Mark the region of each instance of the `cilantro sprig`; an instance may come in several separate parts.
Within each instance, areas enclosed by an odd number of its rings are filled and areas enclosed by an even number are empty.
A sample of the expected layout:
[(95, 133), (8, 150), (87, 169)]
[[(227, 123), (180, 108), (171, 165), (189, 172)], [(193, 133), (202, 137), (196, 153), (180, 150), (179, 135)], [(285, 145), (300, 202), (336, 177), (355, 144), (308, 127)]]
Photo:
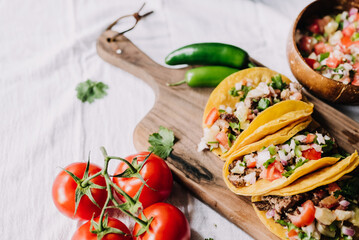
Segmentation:
[(84, 102), (88, 101), (87, 102), (91, 103), (95, 101), (95, 99), (100, 99), (107, 95), (106, 89), (107, 90), (108, 89), (108, 85), (107, 85), (102, 82), (98, 82), (92, 81), (89, 78), (87, 81), (79, 83), (76, 88), (77, 94), (77, 98)]
[(154, 133), (150, 135), (148, 141), (151, 145), (148, 149), (150, 151), (162, 158), (165, 159), (169, 156), (173, 149), (174, 141), (175, 139), (173, 131), (166, 128), (160, 125), (158, 133)]
[(303, 165), (308, 162), (308, 159), (303, 160), (301, 159), (300, 159), (293, 168), (289, 166), (286, 168), (286, 172), (282, 173), (283, 176), (287, 178), (292, 174), (293, 174), (295, 170)]

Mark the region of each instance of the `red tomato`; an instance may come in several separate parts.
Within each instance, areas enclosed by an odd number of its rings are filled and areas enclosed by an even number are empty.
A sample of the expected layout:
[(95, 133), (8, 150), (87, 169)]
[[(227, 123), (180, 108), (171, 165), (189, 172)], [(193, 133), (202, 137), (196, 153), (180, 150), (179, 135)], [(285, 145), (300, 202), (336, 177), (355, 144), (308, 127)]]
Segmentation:
[(307, 52), (307, 53), (311, 53), (313, 48), (312, 42), (313, 44), (313, 38), (308, 36), (304, 36), (300, 39), (299, 46), (300, 50)]
[[(149, 231), (144, 233), (137, 237), (135, 237), (139, 231), (141, 227), (138, 223), (135, 224), (133, 232), (134, 240), (190, 240), (190, 227), (188, 222), (183, 213), (177, 208), (167, 203), (157, 203), (143, 210), (143, 213), (147, 219), (154, 218), (149, 227)], [(141, 214), (138, 218), (142, 218)]]
[[(61, 213), (71, 218), (88, 220), (92, 218), (93, 214), (97, 216), (101, 213), (101, 209), (91, 202), (91, 201), (85, 194), (81, 199), (76, 213), (74, 216), (75, 208), (75, 192), (78, 185), (69, 174), (62, 170), (55, 179), (52, 189), (52, 194), (54, 203)], [(83, 178), (87, 163), (74, 163), (66, 167), (65, 169), (71, 172), (76, 176), (80, 178)], [(96, 189), (92, 188), (91, 191), (93, 197), (98, 205), (102, 208), (107, 198), (107, 193), (106, 189)], [(90, 164), (89, 169), (89, 177), (102, 170), (101, 168), (93, 164)], [(90, 181), (101, 186), (106, 186), (105, 180), (102, 176), (98, 176)]]
[(309, 149), (308, 149), (304, 151), (302, 151), (302, 156), (307, 159), (312, 160), (317, 160), (321, 158), (321, 152), (318, 152), (313, 148)]
[(340, 60), (334, 57), (330, 57), (326, 59), (326, 65), (331, 68), (335, 68), (339, 65), (340, 61)]
[(350, 37), (352, 36), (355, 31), (355, 29), (353, 25), (350, 25), (348, 26), (342, 30), (342, 32), (343, 36)]
[(254, 159), (250, 159), (252, 160), (247, 161), (247, 166), (248, 168), (252, 168), (256, 167), (256, 161)]
[(307, 133), (306, 140), (305, 138), (304, 143), (312, 143), (314, 140), (316, 136), (315, 134), (309, 133), (308, 135)]
[(353, 65), (353, 69), (358, 72), (359, 70), (359, 62), (358, 62), (354, 64)]
[(332, 52), (333, 51), (333, 47), (329, 45), (322, 42), (320, 42), (314, 45), (314, 50), (317, 55), (328, 52)]
[(352, 85), (359, 86), (359, 73), (356, 73), (354, 76), (354, 78), (352, 82), (351, 83)]
[(282, 173), (284, 170), (283, 166), (280, 162), (276, 161), (275, 162), (269, 165), (267, 169), (263, 169), (263, 172), (261, 173), (261, 177), (270, 181), (273, 181), (277, 179), (282, 177)]
[(352, 43), (351, 38), (347, 36), (343, 36), (341, 40), (342, 45), (343, 45), (347, 48), (352, 45)]
[(310, 32), (318, 34), (319, 32), (320, 34), (320, 27), (318, 23), (314, 22), (315, 23), (311, 24), (308, 28)]
[(302, 204), (303, 209), (300, 214), (301, 215), (288, 215), (289, 218), (293, 224), (297, 227), (302, 227), (310, 225), (313, 222), (315, 218), (315, 208), (313, 202), (310, 200), (308, 200)]
[[(113, 233), (107, 234), (101, 239), (104, 240), (132, 240), (131, 233), (124, 223), (123, 225), (123, 223), (119, 220), (114, 218), (109, 217), (108, 220), (107, 226), (118, 229), (125, 233), (127, 235), (115, 234)], [(91, 221), (88, 221), (77, 229), (72, 238), (72, 240), (97, 240), (97, 235), (93, 233), (90, 232), (91, 223)], [(99, 218), (94, 218), (95, 222), (99, 223)], [(94, 227), (91, 230), (95, 230)]]
[(217, 109), (217, 108), (214, 107), (208, 114), (205, 120), (205, 125), (210, 126), (212, 126), (215, 121), (219, 118), (219, 113)]
[[(173, 185), (173, 181), (172, 174), (169, 168), (164, 160), (156, 155), (152, 153), (142, 168), (139, 172), (150, 188), (144, 186), (140, 195), (139, 200), (142, 204), (144, 208), (153, 204), (159, 202), (166, 200), (169, 196)], [(129, 195), (133, 198), (143, 184), (140, 179), (135, 177), (129, 178), (122, 178), (114, 177), (113, 182), (117, 185)], [(146, 157), (150, 152), (140, 152), (137, 154), (131, 155), (125, 158), (132, 164), (134, 158), (137, 157), (138, 164), (142, 163)], [(116, 170), (114, 175), (119, 174), (125, 171), (128, 167), (124, 162), (120, 162)], [(120, 199), (125, 202), (125, 198), (119, 194)]]
[(298, 233), (297, 232), (295, 229), (293, 229), (288, 232), (288, 236), (289, 240), (297, 240)]
[(223, 131), (219, 132), (216, 136), (216, 139), (224, 148), (228, 150), (230, 148), (229, 146), (227, 134), (224, 132)]
[(314, 69), (314, 65), (317, 61), (313, 59), (309, 58), (304, 58), (307, 64), (313, 69)]

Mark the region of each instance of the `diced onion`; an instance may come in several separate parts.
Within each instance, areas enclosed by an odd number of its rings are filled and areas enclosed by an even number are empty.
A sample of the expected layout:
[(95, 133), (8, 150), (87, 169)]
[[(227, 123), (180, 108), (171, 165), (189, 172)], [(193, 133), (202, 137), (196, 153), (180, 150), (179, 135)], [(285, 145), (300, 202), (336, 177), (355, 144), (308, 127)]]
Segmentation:
[(355, 230), (351, 228), (344, 226), (342, 228), (342, 233), (345, 235), (352, 236), (350, 237), (354, 236), (355, 232)]
[(358, 9), (356, 8), (351, 8), (349, 11), (349, 16), (356, 15), (358, 13)]
[(266, 149), (264, 150), (259, 152), (258, 155), (257, 167), (258, 167), (262, 166), (264, 162), (265, 162), (269, 159), (271, 158), (270, 152)]
[(350, 202), (346, 200), (341, 200), (339, 203), (340, 205), (346, 207), (350, 205)]
[(270, 210), (266, 212), (266, 216), (269, 220), (269, 218), (273, 218), (275, 214), (275, 210), (273, 209)]
[(247, 184), (245, 185), (251, 185), (255, 183), (256, 181), (256, 174), (257, 173), (253, 172), (249, 174), (248, 173), (245, 177), (244, 175), (244, 180), (245, 180)]

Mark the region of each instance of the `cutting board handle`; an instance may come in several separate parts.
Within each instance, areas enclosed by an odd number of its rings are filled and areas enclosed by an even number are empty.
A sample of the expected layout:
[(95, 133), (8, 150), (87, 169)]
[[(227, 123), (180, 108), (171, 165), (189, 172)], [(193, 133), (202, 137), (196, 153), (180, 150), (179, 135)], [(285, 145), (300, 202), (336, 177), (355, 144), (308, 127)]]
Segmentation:
[(172, 69), (162, 66), (154, 61), (136, 46), (127, 38), (123, 35), (116, 37), (116, 41), (109, 41), (117, 32), (109, 30), (106, 30), (99, 38), (97, 42), (97, 51), (100, 57), (111, 64), (116, 66), (147, 82), (155, 90), (157, 90), (158, 84), (164, 85), (170, 80), (179, 80), (183, 79), (184, 73), (187, 69)]

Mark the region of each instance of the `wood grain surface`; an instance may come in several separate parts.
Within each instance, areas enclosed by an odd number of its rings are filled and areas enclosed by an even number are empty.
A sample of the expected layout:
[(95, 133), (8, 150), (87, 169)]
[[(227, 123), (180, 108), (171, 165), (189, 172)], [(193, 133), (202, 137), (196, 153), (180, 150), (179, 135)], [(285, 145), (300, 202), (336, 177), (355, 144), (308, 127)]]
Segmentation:
[[(97, 49), (99, 56), (108, 62), (132, 74), (148, 83), (154, 90), (156, 97), (155, 105), (145, 117), (137, 126), (134, 132), (134, 143), (137, 150), (143, 150), (148, 148), (148, 135), (158, 131), (159, 126), (164, 126), (173, 130), (176, 138), (173, 152), (167, 161), (177, 181), (182, 184), (201, 200), (256, 239), (279, 239), (266, 229), (258, 219), (251, 205), (250, 198), (236, 195), (227, 189), (222, 178), (222, 170), (223, 162), (213, 154), (209, 152), (197, 152), (197, 146), (202, 136), (202, 113), (212, 89), (208, 88), (194, 89), (184, 85), (176, 87), (167, 87), (166, 83), (182, 80), (187, 69), (170, 69), (156, 63), (146, 55), (124, 36), (117, 37), (115, 43), (107, 40), (117, 33), (109, 30), (99, 37), (97, 44)], [(337, 140), (339, 145), (347, 151), (351, 152), (355, 149), (359, 149), (359, 124), (306, 92), (307, 97), (315, 106), (314, 116)]]

